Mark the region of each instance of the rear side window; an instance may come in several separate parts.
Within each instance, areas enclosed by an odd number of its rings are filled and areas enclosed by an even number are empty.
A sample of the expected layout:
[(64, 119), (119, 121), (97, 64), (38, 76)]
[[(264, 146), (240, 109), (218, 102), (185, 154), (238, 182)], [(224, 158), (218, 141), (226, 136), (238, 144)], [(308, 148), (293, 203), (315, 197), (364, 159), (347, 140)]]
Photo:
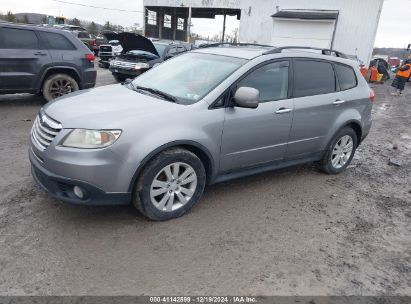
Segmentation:
[(339, 64), (335, 64), (335, 68), (338, 78), (341, 91), (342, 90), (347, 90), (353, 88), (357, 86), (357, 79), (354, 70), (350, 67), (345, 65)]
[(90, 35), (86, 32), (78, 32), (78, 33), (77, 37), (80, 38), (90, 38)]
[(260, 102), (277, 100), (287, 98), (288, 94), (288, 83), (289, 65), (287, 60), (283, 62), (279, 62), (271, 63), (259, 68), (252, 72), (242, 80), (239, 82), (238, 87), (251, 87), (259, 90), (260, 94)]
[(39, 32), (39, 34), (42, 40), (45, 44), (48, 49), (65, 50), (74, 50), (75, 48), (73, 45), (67, 38), (60, 34), (47, 32)]
[(2, 30), (3, 36), (3, 44), (2, 48), (11, 49), (38, 49), (38, 39), (34, 31), (22, 29), (17, 29), (4, 27)]
[(336, 82), (334, 70), (331, 63), (327, 62), (310, 60), (296, 60), (294, 66), (294, 96), (297, 97), (310, 96), (330, 93), (336, 91)]

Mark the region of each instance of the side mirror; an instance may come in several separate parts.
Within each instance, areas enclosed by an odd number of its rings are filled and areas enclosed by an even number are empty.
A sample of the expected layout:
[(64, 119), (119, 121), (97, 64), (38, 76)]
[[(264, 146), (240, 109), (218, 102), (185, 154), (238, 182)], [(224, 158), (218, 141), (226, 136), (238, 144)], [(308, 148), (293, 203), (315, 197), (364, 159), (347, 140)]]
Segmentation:
[(248, 87), (239, 87), (235, 93), (233, 98), (235, 102), (238, 107), (246, 108), (250, 108), (254, 109), (258, 107), (260, 94), (258, 90), (254, 88)]

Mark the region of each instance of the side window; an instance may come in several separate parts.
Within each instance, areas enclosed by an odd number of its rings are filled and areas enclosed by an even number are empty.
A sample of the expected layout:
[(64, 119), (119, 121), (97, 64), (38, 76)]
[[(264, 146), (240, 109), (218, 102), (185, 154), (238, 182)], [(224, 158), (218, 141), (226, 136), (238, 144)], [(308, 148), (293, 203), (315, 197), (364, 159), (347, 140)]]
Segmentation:
[(248, 75), (244, 79), (239, 82), (238, 87), (251, 87), (259, 90), (260, 94), (260, 102), (277, 100), (287, 98), (288, 92), (288, 85), (289, 65), (288, 61), (279, 62), (271, 63), (259, 68)]
[(310, 60), (296, 60), (294, 66), (294, 97), (310, 96), (330, 93), (335, 92), (336, 88), (336, 82), (334, 70), (331, 63), (327, 62)]
[(186, 51), (186, 50), (183, 46), (179, 46), (177, 49), (177, 53), (181, 53)]
[(1, 48), (14, 49), (38, 49), (38, 40), (36, 35), (34, 31), (30, 30), (18, 29), (4, 27), (2, 30), (3, 32), (3, 42), (4, 46)]
[(47, 32), (38, 32), (42, 40), (45, 44), (48, 49), (65, 50), (74, 50), (75, 48), (73, 45), (67, 38), (60, 34)]
[(335, 64), (335, 68), (338, 78), (341, 91), (342, 90), (347, 90), (353, 88), (357, 86), (357, 79), (354, 70), (350, 67), (345, 65), (339, 64)]
[(80, 38), (88, 38), (86, 39), (90, 38), (90, 35), (86, 32), (82, 31), (84, 32), (79, 31), (77, 37)]

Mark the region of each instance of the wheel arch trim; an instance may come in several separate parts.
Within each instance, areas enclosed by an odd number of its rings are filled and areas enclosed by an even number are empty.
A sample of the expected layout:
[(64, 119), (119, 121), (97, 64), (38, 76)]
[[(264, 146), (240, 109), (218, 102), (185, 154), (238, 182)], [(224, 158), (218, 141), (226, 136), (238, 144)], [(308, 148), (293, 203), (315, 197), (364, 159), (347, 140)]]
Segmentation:
[(46, 76), (50, 71), (57, 70), (69, 70), (75, 73), (76, 74), (79, 81), (79, 83), (78, 84), (81, 89), (81, 84), (82, 80), (80, 74), (76, 68), (70, 66), (66, 66), (62, 65), (64, 66), (55, 66), (47, 67), (42, 73), (38, 86), (38, 92), (40, 92), (41, 91), (45, 80), (46, 80)]
[[(207, 182), (213, 179), (215, 172), (214, 158), (208, 149), (201, 144), (197, 142), (189, 140), (177, 140), (162, 145), (152, 151), (146, 156), (143, 159), (140, 163), (131, 180), (128, 189), (129, 192), (132, 192), (135, 183), (140, 174), (149, 161), (158, 154), (167, 149), (175, 147), (192, 147), (201, 151), (208, 158), (207, 163), (208, 168), (205, 168), (207, 173)], [(204, 160), (199, 157), (202, 162)]]

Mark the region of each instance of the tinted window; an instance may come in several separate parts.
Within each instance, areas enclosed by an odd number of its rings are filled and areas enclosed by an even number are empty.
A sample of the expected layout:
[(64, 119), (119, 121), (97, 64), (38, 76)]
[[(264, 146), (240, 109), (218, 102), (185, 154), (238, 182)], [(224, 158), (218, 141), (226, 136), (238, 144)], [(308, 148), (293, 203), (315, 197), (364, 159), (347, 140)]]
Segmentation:
[(341, 90), (345, 90), (353, 88), (357, 86), (357, 79), (354, 71), (351, 67), (339, 64), (335, 64), (336, 74), (337, 72), (340, 88)]
[(39, 32), (41, 38), (44, 42), (46, 45), (48, 49), (71, 50), (75, 49), (71, 42), (65, 37), (63, 35), (55, 33), (43, 32)]
[(330, 93), (335, 91), (336, 87), (335, 74), (333, 68), (331, 64), (327, 62), (304, 60), (296, 60), (294, 67), (294, 93), (295, 97), (309, 96)]
[(36, 35), (34, 31), (28, 30), (8, 28), (4, 27), (3, 30), (3, 40), (4, 48), (15, 49), (38, 49), (38, 40)]
[(86, 32), (78, 32), (78, 33), (77, 37), (80, 38), (90, 38), (90, 35)]
[(259, 90), (260, 94), (260, 101), (271, 101), (286, 98), (288, 93), (288, 75), (289, 71), (288, 62), (278, 62), (269, 64), (257, 69), (240, 81), (238, 87), (251, 87)]

